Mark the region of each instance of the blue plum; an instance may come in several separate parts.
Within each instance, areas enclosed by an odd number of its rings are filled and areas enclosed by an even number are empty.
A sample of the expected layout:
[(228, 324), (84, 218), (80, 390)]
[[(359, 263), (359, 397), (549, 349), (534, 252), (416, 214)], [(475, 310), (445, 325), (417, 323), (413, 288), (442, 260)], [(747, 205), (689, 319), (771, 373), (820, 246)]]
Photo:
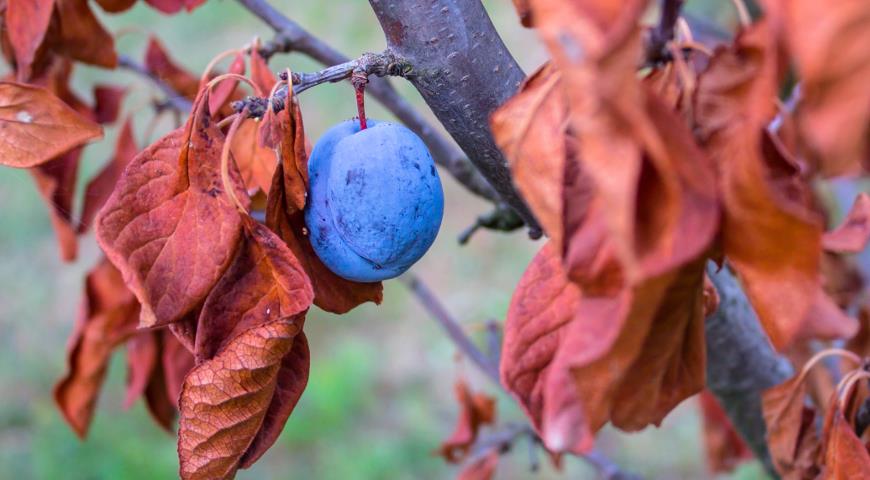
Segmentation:
[(436, 238), (443, 216), (443, 189), (433, 160), (422, 140), (404, 126), (382, 121), (368, 120), (366, 130), (360, 130), (358, 119), (343, 122), (329, 129), (316, 144), (309, 158), (310, 189), (305, 215), (305, 219), (314, 251), (329, 269), (345, 279), (361, 282), (373, 282), (396, 277), (405, 271), (425, 254)]

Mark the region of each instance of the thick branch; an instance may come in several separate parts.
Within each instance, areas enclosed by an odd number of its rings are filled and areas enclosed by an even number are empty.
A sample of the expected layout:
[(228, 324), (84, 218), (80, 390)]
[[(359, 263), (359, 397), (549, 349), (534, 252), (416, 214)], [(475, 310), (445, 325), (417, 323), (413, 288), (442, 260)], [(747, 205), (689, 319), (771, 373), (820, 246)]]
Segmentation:
[[(385, 79), (373, 78), (366, 90), (381, 103), (403, 123), (423, 139), (438, 164), (444, 168), (461, 184), (473, 193), (494, 202), (499, 202), (500, 198), (490, 184), (480, 174), (457, 147), (430, 125), (428, 121), (397, 93)], [(283, 51), (298, 51), (325, 65), (339, 65), (350, 60), (326, 43), (318, 39), (278, 11), (265, 0), (237, 0), (245, 7), (277, 32), (276, 42), (283, 42)]]
[(494, 28), (480, 0), (368, 0), (385, 33), (388, 48), (413, 65), (416, 74), (409, 78), (440, 121), (506, 203), (516, 210), (530, 228), (530, 235), (540, 236), (540, 226), (515, 188), (505, 159), (495, 143), (490, 129), (489, 118), (493, 111), (516, 93), (525, 76)]
[(708, 267), (707, 272), (716, 287), (720, 297), (719, 309), (706, 320), (707, 364), (707, 385), (722, 405), (729, 418), (755, 455), (762, 462), (769, 474), (776, 477), (771, 461), (765, 438), (766, 430), (761, 408), (761, 392), (784, 381), (791, 375), (789, 363), (773, 350), (746, 296), (734, 276), (725, 267), (720, 270), (711, 262)]

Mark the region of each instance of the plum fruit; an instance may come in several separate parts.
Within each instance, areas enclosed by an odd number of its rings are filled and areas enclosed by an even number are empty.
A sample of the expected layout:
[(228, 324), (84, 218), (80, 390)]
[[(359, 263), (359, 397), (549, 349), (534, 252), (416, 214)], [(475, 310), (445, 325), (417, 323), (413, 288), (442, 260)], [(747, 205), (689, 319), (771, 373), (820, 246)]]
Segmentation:
[(443, 216), (443, 193), (440, 179), (431, 156), (422, 140), (404, 126), (370, 119), (366, 129), (360, 130), (359, 121), (353, 118), (329, 129), (317, 143), (311, 153), (308, 166), (310, 183), (305, 219), (314, 251), (327, 267), (340, 277), (357, 282), (374, 282), (399, 276), (424, 255), (436, 238)]

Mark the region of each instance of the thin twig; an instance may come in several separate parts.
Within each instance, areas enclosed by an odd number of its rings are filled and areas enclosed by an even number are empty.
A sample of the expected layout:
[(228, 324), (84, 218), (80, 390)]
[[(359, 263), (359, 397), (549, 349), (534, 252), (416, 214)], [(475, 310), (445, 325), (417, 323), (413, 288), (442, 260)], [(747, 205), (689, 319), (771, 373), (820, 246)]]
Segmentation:
[[(420, 136), (429, 148), (436, 162), (444, 168), (460, 183), (473, 193), (491, 201), (499, 201), (499, 196), (456, 145), (432, 126), (429, 122), (384, 79), (373, 78), (367, 88), (368, 92), (410, 129)], [(277, 35), (270, 45), (274, 52), (281, 51), (285, 52), (296, 51), (304, 54), (324, 65), (339, 65), (351, 60), (326, 43), (314, 36), (270, 5), (267, 0), (238, 0), (238, 2), (276, 31)]]
[(667, 44), (674, 38), (675, 28), (684, 0), (662, 0), (662, 3), (659, 22), (655, 28), (650, 31), (649, 37), (646, 47), (646, 60), (649, 65), (654, 65), (669, 61), (671, 59), (671, 55), (667, 48)]
[(136, 73), (146, 78), (166, 95), (165, 103), (174, 109), (181, 112), (189, 112), (192, 107), (192, 102), (177, 92), (173, 87), (151, 72), (143, 65), (138, 63), (127, 55), (121, 54), (118, 57), (118, 66)]
[[(500, 381), (498, 367), (487, 355), (483, 353), (465, 333), (458, 321), (454, 319), (437, 297), (419, 277), (410, 272), (398, 277), (400, 281), (405, 284), (431, 316), (444, 328), (448, 336), (459, 349), (493, 382), (501, 389), (505, 390)], [(636, 480), (640, 478), (634, 474), (623, 472), (619, 466), (598, 450), (594, 449), (580, 456), (598, 471), (600, 478), (611, 480)], [(530, 437), (540, 444), (543, 444), (535, 431), (528, 424), (524, 424), (518, 428), (513, 428), (495, 439), (500, 441), (509, 436), (511, 442), (524, 433), (529, 432)], [(489, 447), (494, 446), (490, 442)]]

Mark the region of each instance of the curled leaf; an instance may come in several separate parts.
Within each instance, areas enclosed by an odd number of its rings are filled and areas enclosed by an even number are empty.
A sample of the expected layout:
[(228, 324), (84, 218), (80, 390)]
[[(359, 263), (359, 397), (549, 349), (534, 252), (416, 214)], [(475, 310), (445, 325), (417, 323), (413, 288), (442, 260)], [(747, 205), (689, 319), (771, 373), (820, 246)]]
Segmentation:
[(860, 253), (870, 241), (870, 195), (862, 193), (857, 196), (853, 205), (842, 224), (834, 230), (824, 234), (822, 238), (822, 247), (829, 251), (843, 253)]
[(455, 385), (455, 394), (460, 407), (460, 415), (454, 430), (450, 437), (442, 443), (439, 452), (448, 462), (458, 463), (466, 456), (477, 438), (480, 428), (484, 425), (492, 425), (495, 420), (495, 399), (488, 395), (481, 393), (475, 393), (471, 391), (467, 383), (463, 380), (458, 380)]

